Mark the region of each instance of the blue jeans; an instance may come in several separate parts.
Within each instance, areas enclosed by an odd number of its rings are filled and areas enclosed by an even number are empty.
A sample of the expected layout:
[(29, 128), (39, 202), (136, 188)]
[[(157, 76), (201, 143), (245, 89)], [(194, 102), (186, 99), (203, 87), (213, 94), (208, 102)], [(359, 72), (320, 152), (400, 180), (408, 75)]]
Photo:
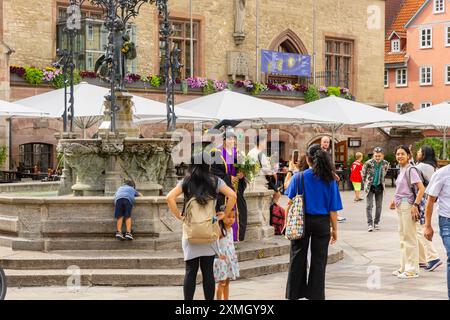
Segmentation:
[(442, 238), (444, 246), (446, 250), (447, 254), (447, 282), (448, 294), (449, 300), (450, 298), (450, 218), (442, 217), (444, 216), (439, 216), (439, 222), (440, 234)]

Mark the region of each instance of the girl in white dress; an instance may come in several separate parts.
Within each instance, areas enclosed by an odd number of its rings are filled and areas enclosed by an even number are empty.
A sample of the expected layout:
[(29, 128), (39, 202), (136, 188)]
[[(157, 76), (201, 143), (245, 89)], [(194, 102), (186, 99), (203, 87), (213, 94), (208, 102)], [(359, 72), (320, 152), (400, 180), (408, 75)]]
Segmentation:
[(217, 287), (216, 296), (217, 300), (229, 300), (229, 288), (230, 280), (234, 280), (241, 275), (239, 275), (239, 267), (233, 239), (233, 230), (232, 226), (235, 220), (235, 214), (232, 210), (223, 220), (219, 222), (221, 230), (219, 244), (220, 258), (216, 258), (214, 262), (214, 276), (215, 280), (218, 284)]

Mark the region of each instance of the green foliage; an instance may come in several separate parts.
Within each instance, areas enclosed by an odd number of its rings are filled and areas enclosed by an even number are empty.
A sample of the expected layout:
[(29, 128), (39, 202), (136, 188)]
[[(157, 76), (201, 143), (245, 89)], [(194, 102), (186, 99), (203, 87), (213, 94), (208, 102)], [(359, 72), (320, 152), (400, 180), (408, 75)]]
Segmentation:
[(42, 70), (32, 67), (26, 67), (25, 70), (24, 80), (33, 85), (38, 85), (42, 83), (44, 74)]
[(7, 147), (4, 145), (0, 145), (0, 167), (4, 164), (7, 158)]
[(160, 76), (156, 75), (152, 75), (149, 79), (149, 82), (152, 87), (159, 87), (161, 85), (162, 81)]
[(52, 81), (52, 85), (57, 89), (63, 88), (64, 86), (64, 75), (62, 74), (60, 74), (56, 76), (55, 77)]
[(384, 160), (388, 161), (392, 165), (396, 163), (396, 159), (394, 154), (392, 153), (387, 153), (389, 154), (385, 154), (384, 159)]
[(354, 99), (353, 95), (349, 92), (347, 92), (344, 97), (346, 99), (350, 100), (354, 100)]
[(80, 74), (80, 71), (77, 69), (75, 69), (74, 72), (74, 85), (75, 85), (79, 84), (82, 80), (82, 78)]
[(340, 97), (341, 93), (341, 91), (339, 87), (330, 87), (332, 86), (328, 87), (328, 91), (327, 92), (328, 96), (334, 95), (335, 96)]
[(248, 181), (251, 182), (256, 175), (260, 170), (260, 165), (250, 157), (248, 156), (242, 155), (243, 159), (240, 159), (243, 161), (239, 161), (239, 163), (233, 165), (237, 170), (243, 172)]
[(203, 94), (206, 95), (211, 94), (215, 92), (214, 81), (208, 78), (207, 83), (203, 88)]
[[(417, 142), (415, 145), (416, 150), (418, 150), (424, 145), (428, 145), (434, 149), (437, 157), (440, 159), (443, 159), (443, 140), (439, 138), (426, 138)], [(450, 141), (448, 141), (447, 144), (447, 154), (449, 158), (450, 156), (450, 152), (449, 148), (450, 146)]]
[[(52, 81), (52, 85), (57, 89), (63, 88), (64, 86), (64, 76), (62, 73), (58, 75), (54, 77), (54, 78)], [(74, 72), (74, 85), (76, 85), (80, 83), (82, 79), (79, 70), (75, 69)], [(69, 82), (67, 83), (68, 87), (70, 85)]]
[(314, 85), (310, 85), (307, 90), (304, 94), (305, 103), (308, 103), (320, 99), (320, 94), (318, 88)]
[[(352, 154), (352, 155), (348, 157), (347, 163), (347, 167), (350, 168), (353, 163), (356, 159), (356, 158), (355, 154)], [(368, 155), (364, 154), (363, 157), (362, 163), (365, 163), (368, 159), (369, 161), (369, 159)]]
[(265, 84), (258, 82), (254, 82), (253, 84), (252, 95), (257, 95), (263, 91), (265, 91), (267, 90), (267, 86)]

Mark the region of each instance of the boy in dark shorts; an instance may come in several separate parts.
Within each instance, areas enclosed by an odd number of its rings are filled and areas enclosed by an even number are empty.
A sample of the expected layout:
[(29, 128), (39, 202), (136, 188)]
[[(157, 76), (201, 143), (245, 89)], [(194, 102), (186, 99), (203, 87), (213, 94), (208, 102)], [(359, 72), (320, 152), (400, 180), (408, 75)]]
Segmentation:
[[(123, 186), (119, 187), (115, 195), (115, 217), (117, 220), (117, 229), (115, 237), (119, 240), (134, 240), (131, 231), (131, 227), (132, 223), (131, 218), (131, 214), (132, 208), (134, 204), (136, 196), (142, 196), (142, 194), (136, 191), (134, 181), (126, 180)], [(122, 233), (122, 229), (123, 223), (125, 217), (126, 231), (125, 235)]]

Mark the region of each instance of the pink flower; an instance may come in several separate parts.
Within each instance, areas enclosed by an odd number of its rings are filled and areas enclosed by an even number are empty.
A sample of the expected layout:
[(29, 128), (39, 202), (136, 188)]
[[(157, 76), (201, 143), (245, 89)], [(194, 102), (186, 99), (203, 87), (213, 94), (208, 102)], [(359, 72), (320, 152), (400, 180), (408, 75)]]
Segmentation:
[(216, 91), (221, 91), (227, 88), (228, 85), (227, 82), (220, 80), (214, 80), (214, 87)]
[(288, 91), (294, 91), (295, 89), (295, 87), (291, 84), (286, 84), (284, 87), (285, 90)]

